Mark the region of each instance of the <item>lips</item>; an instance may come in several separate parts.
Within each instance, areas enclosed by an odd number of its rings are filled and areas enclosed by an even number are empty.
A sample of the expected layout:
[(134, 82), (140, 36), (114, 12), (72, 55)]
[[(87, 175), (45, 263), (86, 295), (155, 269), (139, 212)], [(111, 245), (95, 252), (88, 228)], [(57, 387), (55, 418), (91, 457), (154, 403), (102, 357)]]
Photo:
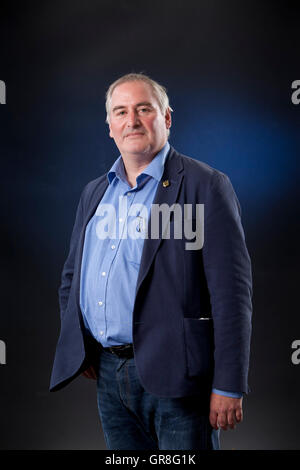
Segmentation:
[(140, 132), (138, 133), (131, 133), (126, 135), (125, 137), (134, 137), (143, 135), (145, 134)]

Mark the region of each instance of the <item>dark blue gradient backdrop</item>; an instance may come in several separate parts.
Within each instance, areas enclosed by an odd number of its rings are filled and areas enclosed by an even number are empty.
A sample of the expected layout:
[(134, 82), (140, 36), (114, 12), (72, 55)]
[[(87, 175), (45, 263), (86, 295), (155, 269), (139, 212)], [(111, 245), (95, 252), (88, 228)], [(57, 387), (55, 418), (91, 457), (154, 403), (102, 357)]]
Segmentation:
[(143, 71), (167, 87), (173, 112), (170, 142), (176, 149), (221, 170), (229, 176), (240, 200), (246, 237), (253, 265), (254, 293), (253, 331), (250, 376), (251, 393), (244, 398), (244, 420), (235, 431), (222, 432), (221, 442), (224, 449), (300, 449), (299, 420), (300, 367), (291, 363), (291, 341), (300, 338), (299, 302), (299, 249), (299, 147), (300, 107), (291, 103), (292, 82), (300, 78), (299, 59), (299, 8), (296, 3), (257, 1), (143, 1), (57, 1), (1, 3), (0, 36), (0, 79), (6, 82), (7, 104), (0, 106), (1, 204), (1, 239), (2, 243), (0, 339), (7, 344), (7, 363), (0, 366), (1, 425), (0, 448), (5, 449), (105, 449), (96, 403), (95, 383), (81, 377), (59, 393), (49, 394), (48, 389), (54, 352), (60, 327), (57, 294), (62, 266), (66, 256), (78, 199), (85, 184), (108, 170), (119, 154), (105, 124), (104, 94), (110, 83), (124, 73)]

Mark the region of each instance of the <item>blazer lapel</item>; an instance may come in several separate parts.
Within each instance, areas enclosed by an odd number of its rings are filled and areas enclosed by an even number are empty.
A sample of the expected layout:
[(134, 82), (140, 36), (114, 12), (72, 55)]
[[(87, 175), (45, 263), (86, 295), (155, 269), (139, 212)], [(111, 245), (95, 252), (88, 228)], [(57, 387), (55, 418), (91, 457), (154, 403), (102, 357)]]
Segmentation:
[[(176, 202), (183, 176), (183, 167), (182, 160), (179, 154), (171, 147), (165, 165), (163, 176), (159, 183), (153, 202), (153, 204), (166, 204), (170, 206)], [(151, 215), (148, 222), (148, 237), (144, 241), (144, 245), (137, 282), (136, 291), (136, 295), (147, 274), (158, 249), (162, 239), (161, 235), (162, 231), (160, 230), (158, 239), (151, 239)]]
[(107, 174), (105, 174), (105, 179), (96, 188), (93, 193), (90, 197), (90, 201), (88, 205), (88, 210), (85, 219), (84, 225), (83, 232), (85, 232), (85, 229), (89, 221), (95, 212), (100, 202), (100, 201), (103, 197), (106, 190), (108, 186)]

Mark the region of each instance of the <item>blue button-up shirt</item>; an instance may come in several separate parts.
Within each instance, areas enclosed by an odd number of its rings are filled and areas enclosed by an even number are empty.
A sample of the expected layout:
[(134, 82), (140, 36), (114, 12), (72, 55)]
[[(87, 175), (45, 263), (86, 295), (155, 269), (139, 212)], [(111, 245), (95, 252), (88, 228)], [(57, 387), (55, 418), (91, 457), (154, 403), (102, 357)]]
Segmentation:
[[(132, 317), (136, 286), (146, 231), (152, 203), (159, 183), (163, 175), (164, 165), (170, 146), (168, 141), (161, 150), (137, 178), (135, 187), (131, 187), (127, 180), (122, 157), (117, 158), (107, 175), (109, 185), (93, 216), (86, 227), (81, 272), (80, 299), (80, 305), (86, 328), (103, 347), (132, 343)], [(214, 393), (228, 394), (213, 388)], [(228, 396), (242, 396), (230, 392)]]

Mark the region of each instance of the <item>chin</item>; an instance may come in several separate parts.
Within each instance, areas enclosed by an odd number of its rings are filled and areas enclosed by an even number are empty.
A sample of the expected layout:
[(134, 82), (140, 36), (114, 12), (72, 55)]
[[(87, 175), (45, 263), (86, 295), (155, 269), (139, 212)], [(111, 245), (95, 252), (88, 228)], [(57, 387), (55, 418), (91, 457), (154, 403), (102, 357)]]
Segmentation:
[(137, 145), (132, 145), (128, 147), (128, 152), (135, 153), (142, 153), (146, 152), (149, 148), (149, 146), (142, 145), (136, 144)]

